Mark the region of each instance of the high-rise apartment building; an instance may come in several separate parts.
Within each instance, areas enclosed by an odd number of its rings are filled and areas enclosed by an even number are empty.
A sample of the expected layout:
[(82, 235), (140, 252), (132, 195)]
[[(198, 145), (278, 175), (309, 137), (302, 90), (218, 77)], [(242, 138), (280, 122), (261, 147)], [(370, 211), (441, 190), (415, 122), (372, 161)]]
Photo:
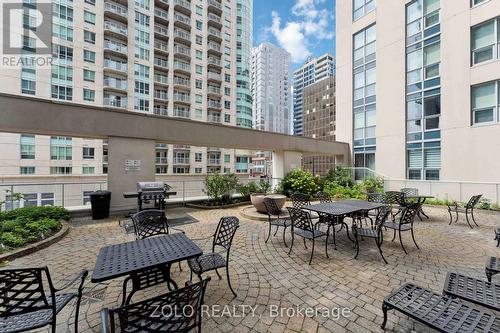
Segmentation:
[[(41, 68), (29, 67), (4, 69), (0, 72), (1, 92), (72, 102), (94, 106), (100, 106), (235, 126), (239, 124), (250, 127), (248, 122), (237, 119), (251, 119), (250, 68), (252, 18), (252, 0), (191, 0), (107, 0), (103, 1), (85, 0), (53, 0), (53, 65)], [(193, 175), (219, 171), (248, 173), (249, 155), (240, 155), (233, 150), (213, 148), (181, 146), (158, 142), (156, 154), (156, 171), (158, 175)], [(95, 154), (102, 151), (106, 154), (106, 147), (100, 140), (60, 140), (36, 135), (34, 143), (64, 141), (65, 146), (79, 149), (87, 145), (92, 146)], [(4, 159), (0, 162), (0, 175), (19, 175), (26, 170), (19, 168), (24, 164), (22, 151), (18, 160), (10, 160), (8, 167)], [(12, 134), (0, 142), (0, 150), (21, 151), (28, 138)], [(49, 155), (42, 155), (43, 149), (36, 149), (40, 152), (32, 164), (35, 175), (44, 170), (37, 163), (47, 160), (48, 168), (57, 167)], [(71, 157), (62, 166), (65, 173), (77, 174), (84, 173), (83, 167), (70, 167), (75, 161)], [(29, 38), (25, 38), (25, 56), (30, 57), (33, 51)], [(106, 167), (94, 165), (94, 172), (101, 175)], [(23, 4), (26, 8), (36, 7), (36, 1), (28, 1)]]
[(291, 57), (288, 52), (268, 42), (261, 44), (253, 49), (252, 62), (252, 89), (254, 116), (254, 128), (260, 130), (290, 134), (290, 75)]
[(500, 88), (500, 2), (493, 0), (473, 0), (469, 1), (439, 0), (376, 1), (338, 1), (336, 10), (337, 62), (336, 66), (337, 92), (337, 140), (352, 143), (354, 166), (374, 168), (380, 174), (394, 178), (420, 180), (499, 181), (500, 156), (494, 152), (500, 151)]
[[(304, 89), (303, 96), (303, 136), (318, 139), (330, 141), (335, 141), (335, 77), (331, 76), (310, 85)], [(335, 156), (320, 156), (304, 155), (302, 161), (303, 168), (310, 171), (315, 175), (326, 175), (329, 171), (335, 167)]]
[(293, 76), (293, 129), (294, 135), (303, 135), (303, 89), (313, 83), (334, 75), (335, 65), (333, 56), (327, 53), (317, 58), (310, 58), (298, 69), (294, 71)]

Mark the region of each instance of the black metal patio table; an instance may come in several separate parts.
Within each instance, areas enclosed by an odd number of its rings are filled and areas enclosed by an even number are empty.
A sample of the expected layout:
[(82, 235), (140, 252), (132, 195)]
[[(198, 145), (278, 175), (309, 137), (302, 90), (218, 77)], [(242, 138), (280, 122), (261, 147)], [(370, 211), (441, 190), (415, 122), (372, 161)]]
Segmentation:
[[(405, 200), (410, 200), (414, 201), (419, 204), (422, 205), (425, 203), (426, 199), (433, 199), (434, 197), (435, 196), (425, 195), (405, 195)], [(423, 211), (422, 206), (417, 215), (421, 221), (422, 219), (421, 215), (423, 215), (428, 219), (430, 219), (428, 215)]]
[[(165, 279), (170, 289), (170, 284), (172, 284), (176, 290), (178, 287), (174, 280), (170, 278), (170, 266), (174, 263), (186, 260), (200, 256), (203, 252), (198, 246), (183, 233), (175, 233), (107, 246), (100, 249), (91, 279), (93, 283), (106, 281), (125, 276), (129, 276), (132, 281), (132, 290), (128, 298), (137, 290), (141, 283), (139, 274), (154, 269), (161, 269), (166, 276)], [(126, 285), (128, 278), (124, 282), (124, 292), (126, 289)]]

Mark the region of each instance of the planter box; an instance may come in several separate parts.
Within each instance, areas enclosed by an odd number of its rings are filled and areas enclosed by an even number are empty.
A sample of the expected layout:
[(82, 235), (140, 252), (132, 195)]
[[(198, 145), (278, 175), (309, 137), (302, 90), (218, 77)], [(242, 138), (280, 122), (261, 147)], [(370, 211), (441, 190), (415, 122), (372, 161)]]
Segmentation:
[(259, 213), (267, 214), (267, 210), (264, 204), (264, 198), (270, 198), (274, 200), (280, 210), (282, 209), (285, 203), (287, 198), (285, 195), (275, 194), (271, 194), (267, 195), (262, 193), (253, 193), (255, 194), (251, 194), (251, 200), (252, 204), (256, 209)]

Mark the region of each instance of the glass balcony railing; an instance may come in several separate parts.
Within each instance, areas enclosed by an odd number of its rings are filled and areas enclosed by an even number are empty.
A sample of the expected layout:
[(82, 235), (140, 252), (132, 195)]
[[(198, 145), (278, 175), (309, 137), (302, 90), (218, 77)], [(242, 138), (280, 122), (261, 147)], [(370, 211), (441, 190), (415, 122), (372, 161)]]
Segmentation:
[(188, 63), (181, 62), (177, 61), (174, 61), (174, 69), (182, 70), (190, 73), (191, 71), (191, 65)]
[(165, 157), (156, 157), (155, 159), (155, 163), (158, 164), (168, 164), (168, 159)]
[(115, 3), (109, 2), (105, 2), (104, 5), (104, 11), (112, 12), (113, 13), (122, 16), (126, 18), (128, 17), (128, 9), (125, 7)]
[(211, 50), (215, 51), (220, 53), (221, 48), (220, 44), (215, 43), (213, 42), (209, 42), (208, 45), (208, 49)]
[(157, 33), (164, 35), (168, 35), (168, 28), (165, 27), (161, 25), (157, 24), (155, 24), (154, 28), (154, 32)]
[(222, 75), (219, 73), (212, 72), (208, 72), (207, 76), (209, 80), (210, 79), (213, 80), (222, 81)]
[(116, 61), (111, 59), (105, 58), (104, 61), (104, 68), (107, 68), (115, 70), (126, 73), (128, 68), (127, 63), (123, 62)]
[(174, 102), (179, 102), (190, 103), (190, 95), (184, 93), (174, 92)]
[(104, 87), (109, 87), (122, 90), (126, 90), (127, 88), (127, 81), (125, 80), (120, 79), (111, 77), (104, 77), (103, 83)]
[(208, 30), (208, 34), (211, 35), (215, 36), (219, 38), (221, 38), (221, 32), (218, 30), (214, 28), (210, 27)]
[(105, 21), (104, 24), (104, 29), (107, 30), (112, 31), (112, 32), (126, 36), (128, 35), (128, 30), (126, 25), (119, 23), (111, 21)]
[(221, 3), (215, 0), (208, 0), (208, 5), (214, 7), (219, 10), (222, 10), (222, 6)]
[(208, 63), (209, 65), (213, 65), (221, 67), (221, 60), (217, 58), (213, 57), (208, 57)]
[(192, 56), (191, 55), (191, 49), (189, 48), (178, 45), (174, 45), (174, 53), (178, 54), (188, 57)]
[(154, 93), (154, 98), (160, 100), (164, 100), (164, 101), (168, 100), (168, 92), (164, 90), (155, 90)]
[(123, 96), (105, 96), (103, 99), (103, 104), (106, 106), (122, 108), (126, 108), (127, 106), (127, 98)]
[(190, 79), (174, 76), (174, 81), (173, 79), (174, 85), (178, 85), (186, 87), (190, 87), (191, 86), (191, 82)]
[(157, 115), (164, 116), (168, 116), (168, 110), (166, 106), (162, 105), (155, 105), (153, 109), (154, 114)]
[(190, 164), (190, 159), (188, 158), (174, 157), (173, 159), (173, 163), (176, 164)]
[(221, 109), (221, 105), (220, 101), (209, 99), (207, 102), (208, 107), (210, 108)]
[(161, 51), (169, 53), (168, 52), (168, 44), (155, 40), (154, 44), (154, 48)]
[(218, 94), (219, 95), (221, 94), (221, 90), (220, 87), (208, 85), (207, 89), (208, 91), (208, 93)]
[(174, 16), (175, 21), (177, 21), (186, 25), (189, 26), (191, 25), (191, 19), (187, 16), (183, 15), (179, 13), (175, 13)]
[(173, 115), (177, 117), (179, 117), (190, 118), (190, 113), (189, 109), (185, 108), (174, 108), (173, 111)]
[(109, 40), (105, 40), (104, 43), (104, 49), (106, 49), (118, 52), (125, 54), (127, 54), (128, 50), (127, 46), (126, 45), (115, 42)]
[(174, 6), (178, 7), (176, 8), (183, 11), (187, 13), (190, 13), (191, 11), (191, 6), (190, 2), (189, 2), (185, 0), (174, 0)]
[(179, 38), (190, 41), (191, 38), (190, 33), (184, 30), (176, 28), (174, 28), (174, 37), (178, 37)]
[(160, 74), (155, 73), (154, 76), (154, 82), (166, 85), (168, 84), (168, 76)]
[(220, 25), (221, 24), (221, 20), (220, 16), (217, 15), (213, 13), (208, 13), (208, 21), (211, 22), (209, 21), (217, 23), (217, 25)]
[(154, 13), (155, 13), (155, 17), (158, 17), (168, 21), (168, 11), (159, 8), (155, 8)]
[(168, 68), (168, 60), (161, 58), (154, 57), (154, 65), (159, 67), (166, 68), (164, 69)]

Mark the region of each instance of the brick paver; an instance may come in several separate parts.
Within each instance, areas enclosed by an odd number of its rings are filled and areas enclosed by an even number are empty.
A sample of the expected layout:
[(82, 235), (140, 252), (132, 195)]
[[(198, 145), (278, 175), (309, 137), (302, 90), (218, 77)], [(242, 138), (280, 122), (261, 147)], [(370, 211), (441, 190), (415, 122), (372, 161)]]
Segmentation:
[[(214, 272), (206, 294), (206, 301), (215, 316), (204, 315), (203, 331), (212, 332), (381, 332), (380, 325), (382, 318), (381, 304), (384, 297), (395, 287), (410, 281), (441, 292), (447, 271), (456, 270), (484, 279), (484, 263), (487, 256), (500, 254), (494, 242), (494, 227), (500, 220), (500, 215), (479, 212), (476, 218), (481, 227), (471, 230), (463, 221), (449, 227), (447, 212), (440, 208), (426, 208), (431, 221), (415, 222), (416, 238), (421, 250), (415, 249), (409, 234), (402, 235), (409, 254), (405, 255), (397, 240), (391, 243), (392, 233), (388, 230), (382, 247), (389, 264), (384, 266), (373, 240), (362, 241), (358, 260), (353, 260), (355, 250), (343, 231), (337, 234), (337, 251), (329, 247), (330, 260), (324, 254), (324, 240), (319, 241), (312, 265), (308, 265), (310, 245), (306, 251), (301, 241), (296, 243), (290, 257), (279, 233), (266, 244), (267, 222), (246, 221), (239, 214), (240, 208), (206, 211), (184, 210), (200, 222), (182, 226), (190, 238), (206, 237), (213, 233), (219, 218), (228, 215), (240, 216), (241, 225), (235, 237), (231, 253), (230, 270), (233, 286), (239, 296), (233, 299), (225, 278), (219, 280)], [(69, 235), (51, 247), (11, 262), (8, 266), (48, 266), (56, 283), (82, 269), (92, 270), (100, 247), (133, 239), (133, 235), (126, 235), (115, 218), (103, 221), (73, 221)], [(97, 332), (101, 331), (99, 312), (103, 307), (116, 307), (121, 299), (121, 278), (102, 284), (86, 283), (84, 303), (81, 309), (79, 328), (83, 332)], [(404, 316), (390, 311), (387, 331), (406, 332), (427, 332), (426, 328)], [(73, 315), (68, 308), (58, 318), (58, 332), (72, 331)], [(180, 285), (189, 279), (189, 268), (184, 262), (182, 273), (173, 265), (173, 277)], [(136, 294), (132, 300), (137, 300), (166, 291), (166, 286), (162, 285)], [(237, 310), (235, 316), (219, 316), (226, 305)], [(297, 309), (311, 308), (318, 311), (315, 316), (302, 316)], [(210, 251), (210, 240), (199, 242), (206, 251)], [(184, 208), (175, 208), (177, 213)]]

